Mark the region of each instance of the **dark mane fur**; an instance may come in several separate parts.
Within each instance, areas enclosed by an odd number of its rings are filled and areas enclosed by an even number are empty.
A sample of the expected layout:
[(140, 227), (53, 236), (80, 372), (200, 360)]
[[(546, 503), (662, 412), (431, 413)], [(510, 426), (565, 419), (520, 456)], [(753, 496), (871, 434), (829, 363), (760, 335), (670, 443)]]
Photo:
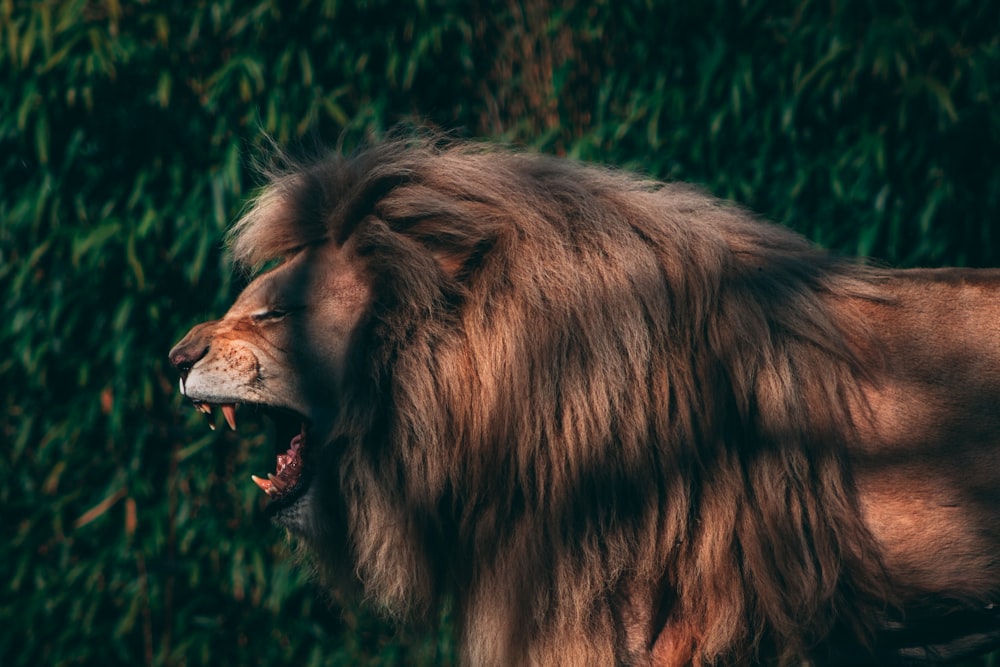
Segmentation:
[(801, 655), (834, 632), (864, 641), (890, 598), (875, 544), (862, 521), (842, 448), (859, 416), (848, 413), (874, 357), (866, 325), (841, 304), (848, 298), (880, 299), (877, 273), (817, 251), (800, 237), (687, 187), (650, 182), (618, 171), (480, 146), (405, 140), (376, 145), (349, 157), (331, 157), (277, 174), (232, 232), (231, 248), (238, 261), (253, 266), (325, 240), (352, 246), (376, 285), (374, 309), (357, 340), (362, 350), (350, 372), (357, 392), (348, 406), (328, 478), (331, 525), (314, 546), (326, 566), (349, 560), (371, 597), (397, 614), (425, 610), (451, 596), (459, 623), (466, 661), (486, 664), (635, 662), (664, 631), (697, 663)]

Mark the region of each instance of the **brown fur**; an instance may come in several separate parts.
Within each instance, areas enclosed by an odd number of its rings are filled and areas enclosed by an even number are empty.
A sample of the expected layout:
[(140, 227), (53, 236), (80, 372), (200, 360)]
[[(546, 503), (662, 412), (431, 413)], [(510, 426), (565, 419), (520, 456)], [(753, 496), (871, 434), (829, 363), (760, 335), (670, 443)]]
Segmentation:
[[(453, 599), (464, 662), (477, 665), (552, 664), (704, 665), (797, 660), (811, 655), (834, 662), (921, 655), (926, 637), (904, 637), (905, 623), (959, 610), (980, 611), (999, 598), (996, 452), (1000, 430), (1000, 279), (989, 273), (969, 295), (968, 278), (880, 271), (835, 259), (788, 232), (693, 190), (562, 160), (471, 146), (400, 140), (278, 173), (232, 232), (232, 252), (248, 266), (284, 257), (285, 265), (258, 278), (226, 318), (197, 334), (197, 345), (227, 347), (235, 322), (268, 305), (269, 281), (282, 277), (316, 315), (280, 338), (295, 352), (278, 364), (299, 387), (304, 413), (325, 400), (337, 407), (310, 462), (316, 474), (308, 495), (279, 518), (308, 543), (331, 578), (356, 575), (370, 598), (394, 614), (421, 613)], [(946, 314), (973, 330), (957, 341), (938, 318)], [(965, 464), (991, 466), (962, 481)], [(348, 267), (320, 280), (326, 262)], [(952, 546), (961, 560), (935, 565)], [(323, 326), (336, 324), (336, 341), (324, 341)], [(255, 332), (234, 336), (264, 349)], [(986, 320), (966, 313), (965, 308), (989, 308)], [(963, 458), (947, 466), (949, 446)], [(946, 494), (959, 509), (939, 507)], [(957, 476), (941, 483), (942, 466)], [(950, 635), (937, 642), (952, 651)]]

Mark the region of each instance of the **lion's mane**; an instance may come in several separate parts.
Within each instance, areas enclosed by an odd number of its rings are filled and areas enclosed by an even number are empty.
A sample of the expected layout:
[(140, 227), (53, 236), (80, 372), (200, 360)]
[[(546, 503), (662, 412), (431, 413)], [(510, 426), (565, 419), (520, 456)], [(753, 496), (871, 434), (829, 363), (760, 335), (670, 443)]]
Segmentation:
[(233, 230), (232, 247), (237, 260), (253, 266), (320, 240), (353, 245), (373, 285), (374, 305), (355, 339), (342, 420), (325, 447), (321, 515), (298, 525), (324, 567), (356, 573), (370, 597), (396, 613), (422, 612), (452, 598), (465, 660), (478, 664), (643, 662), (654, 644), (672, 660), (745, 662), (802, 655), (834, 632), (863, 641), (889, 597), (875, 542), (862, 521), (844, 453), (865, 368), (876, 363), (866, 325), (844, 305), (848, 299), (879, 299), (877, 274), (814, 249), (802, 238), (692, 189), (564, 160), (466, 144), (403, 139), (281, 170)]

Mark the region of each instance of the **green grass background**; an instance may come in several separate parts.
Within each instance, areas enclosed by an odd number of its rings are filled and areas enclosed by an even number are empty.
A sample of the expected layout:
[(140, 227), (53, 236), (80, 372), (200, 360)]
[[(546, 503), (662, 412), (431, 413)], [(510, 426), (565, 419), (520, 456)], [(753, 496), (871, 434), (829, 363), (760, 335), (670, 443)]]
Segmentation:
[(268, 134), (284, 145), (354, 144), (404, 121), (426, 123), (464, 136), (491, 138), (701, 184), (842, 253), (867, 255), (899, 265), (1000, 265), (1000, 3), (986, 1), (688, 1), (621, 0), (563, 3), (552, 0), (397, 1), (275, 0), (0, 0), (0, 532), (0, 664), (14, 665), (378, 665), (447, 664), (455, 657), (448, 632), (434, 627), (398, 630), (310, 585), (279, 530), (266, 523), (250, 475), (274, 464), (259, 447), (261, 425), (246, 417), (239, 436), (206, 430), (202, 416), (182, 404), (165, 352), (193, 323), (223, 313), (238, 287), (220, 239), (258, 182), (250, 166)]

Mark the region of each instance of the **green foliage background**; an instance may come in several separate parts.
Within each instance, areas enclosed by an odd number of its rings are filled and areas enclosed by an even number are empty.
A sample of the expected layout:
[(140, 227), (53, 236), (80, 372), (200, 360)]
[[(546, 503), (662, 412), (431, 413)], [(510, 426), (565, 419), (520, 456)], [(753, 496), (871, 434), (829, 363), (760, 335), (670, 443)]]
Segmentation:
[(920, 2), (709, 0), (703, 2), (507, 0), (448, 1), (226, 0), (0, 0), (0, 295), (0, 507), (0, 664), (14, 665), (446, 664), (454, 658), (448, 633), (433, 628), (399, 631), (307, 583), (280, 531), (267, 523), (249, 474), (274, 465), (251, 416), (236, 436), (212, 431), (179, 398), (165, 352), (194, 322), (223, 313), (238, 286), (221, 246), (223, 232), (257, 183), (250, 165), (268, 133), (284, 144), (355, 143), (406, 120), (699, 183), (836, 249), (902, 264), (1000, 265), (1000, 3), (963, 0)]

